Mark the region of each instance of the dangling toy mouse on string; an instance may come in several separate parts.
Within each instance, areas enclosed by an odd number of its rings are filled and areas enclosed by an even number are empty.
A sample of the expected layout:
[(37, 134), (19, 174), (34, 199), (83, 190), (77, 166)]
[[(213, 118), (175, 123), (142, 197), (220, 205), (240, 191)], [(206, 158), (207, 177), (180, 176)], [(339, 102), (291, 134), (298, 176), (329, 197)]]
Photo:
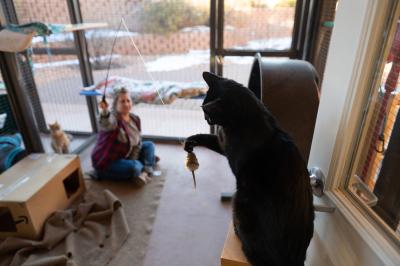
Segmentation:
[(195, 190), (196, 188), (196, 180), (194, 171), (198, 169), (199, 165), (198, 161), (195, 154), (194, 155), (193, 151), (189, 151), (186, 158), (186, 168), (190, 171), (192, 172), (193, 181), (194, 185)]

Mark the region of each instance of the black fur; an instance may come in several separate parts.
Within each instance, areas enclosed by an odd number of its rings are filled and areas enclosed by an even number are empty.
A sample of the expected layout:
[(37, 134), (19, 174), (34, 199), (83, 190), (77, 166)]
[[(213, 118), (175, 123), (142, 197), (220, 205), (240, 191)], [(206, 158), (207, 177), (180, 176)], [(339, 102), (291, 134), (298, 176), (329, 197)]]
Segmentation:
[(236, 233), (241, 240), (244, 253), (252, 265), (256, 266), (279, 265), (303, 265), (306, 257), (306, 252), (313, 234), (314, 210), (312, 200), (312, 192), (306, 166), (298, 150), (286, 133), (279, 128), (275, 120), (259, 99), (248, 89), (232, 80), (225, 79), (204, 71), (203, 77), (209, 86), (209, 90), (203, 103), (203, 109), (207, 122), (212, 125), (217, 125), (219, 134), (215, 135), (200, 134), (191, 136), (185, 141), (185, 151), (192, 151), (195, 146), (203, 146), (226, 156), (236, 178), (237, 190), (233, 203), (233, 219)]

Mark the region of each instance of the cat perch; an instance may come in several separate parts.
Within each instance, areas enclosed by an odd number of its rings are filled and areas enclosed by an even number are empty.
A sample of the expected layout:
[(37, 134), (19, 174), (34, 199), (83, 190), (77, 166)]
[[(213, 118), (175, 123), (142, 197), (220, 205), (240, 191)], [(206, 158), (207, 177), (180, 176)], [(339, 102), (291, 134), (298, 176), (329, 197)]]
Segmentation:
[(241, 243), (239, 239), (235, 234), (232, 222), (231, 222), (229, 226), (228, 233), (225, 241), (223, 250), (220, 258), (221, 266), (250, 266), (244, 254), (241, 247)]
[(63, 28), (64, 26), (63, 32), (71, 32), (75, 31), (93, 29), (100, 28), (104, 28), (108, 26), (108, 23), (82, 23), (78, 24), (62, 24)]
[(53, 34), (65, 32), (70, 32), (91, 29), (107, 27), (109, 25), (106, 23), (91, 23), (69, 24), (46, 24), (38, 22), (29, 23), (21, 25), (11, 24), (8, 25), (0, 31), (0, 51), (5, 52), (21, 52), (30, 47), (32, 42), (32, 38), (36, 36), (41, 36), (45, 37)]

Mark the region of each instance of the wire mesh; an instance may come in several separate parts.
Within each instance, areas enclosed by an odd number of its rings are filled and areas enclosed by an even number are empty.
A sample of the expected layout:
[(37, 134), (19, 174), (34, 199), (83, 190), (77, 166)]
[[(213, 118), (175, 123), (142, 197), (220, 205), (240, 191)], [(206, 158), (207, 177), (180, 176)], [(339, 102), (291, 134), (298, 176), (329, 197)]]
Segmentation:
[(1, 72), (0, 75), (0, 135), (7, 135), (16, 133), (18, 130), (13, 112), (12, 111), (8, 97), (7, 92), (2, 76)]
[[(247, 87), (249, 80), (251, 68), (254, 61), (254, 57), (246, 56), (226, 56), (223, 60), (223, 76), (227, 78), (232, 79), (242, 84)], [(268, 61), (277, 61), (286, 60), (289, 58), (283, 57), (268, 57)]]
[[(64, 33), (54, 34), (47, 38), (47, 42), (41, 37), (35, 37), (32, 42), (32, 49), (28, 50), (29, 55), (27, 59), (29, 62), (33, 76), (35, 85), (28, 86), (29, 90), (28, 93), (32, 93), (32, 90), (37, 90), (38, 97), (32, 97), (34, 105), (35, 113), (42, 112), (44, 118), (41, 127), (42, 131), (47, 128), (47, 124), (58, 121), (64, 130), (78, 132), (92, 132), (86, 99), (78, 94), (82, 88), (82, 82), (78, 59), (75, 51), (72, 32), (66, 32)], [(14, 1), (17, 16), (20, 24), (37, 21), (45, 23), (70, 24), (67, 1), (31, 1)], [(30, 73), (23, 73), (24, 77)]]
[[(270, 1), (254, 0), (250, 1), (240, 0), (224, 0), (224, 21), (223, 44), (226, 49), (261, 51), (266, 50), (289, 50), (291, 47), (296, 1), (294, 0), (278, 0)], [(251, 68), (254, 58), (246, 56), (227, 56), (223, 58), (223, 75), (247, 86)], [(270, 58), (270, 60), (281, 60), (281, 58)]]
[(333, 27), (324, 26), (324, 22), (333, 22), (335, 18), (337, 2), (337, 0), (329, 0), (322, 2), (321, 12), (316, 35), (315, 40), (316, 45), (313, 52), (311, 61), (315, 68), (318, 73), (321, 82), (322, 84), (326, 62), (329, 48), (332, 31)]
[[(202, 72), (209, 69), (209, 29), (208, 24), (209, 3), (204, 1), (186, 1), (182, 0), (162, 1), (81, 1), (81, 11), (84, 22), (106, 22), (108, 27), (94, 30), (86, 31), (95, 84), (105, 80), (108, 62), (112, 45), (121, 17), (125, 19), (129, 32), (123, 26), (119, 33), (114, 49), (111, 67), (109, 76), (111, 80), (122, 78), (126, 87), (131, 90), (131, 94), (134, 99), (133, 111), (141, 117), (143, 135), (183, 138), (196, 133), (209, 133), (209, 127), (205, 121), (200, 106), (207, 87), (202, 80)], [(156, 91), (160, 92), (162, 99), (162, 103)], [(165, 23), (158, 23), (159, 19), (163, 19)]]
[(273, 0), (269, 1), (261, 0), (224, 0), (224, 47), (227, 48), (251, 50), (287, 50), (291, 48), (292, 36), (293, 31), (296, 0)]

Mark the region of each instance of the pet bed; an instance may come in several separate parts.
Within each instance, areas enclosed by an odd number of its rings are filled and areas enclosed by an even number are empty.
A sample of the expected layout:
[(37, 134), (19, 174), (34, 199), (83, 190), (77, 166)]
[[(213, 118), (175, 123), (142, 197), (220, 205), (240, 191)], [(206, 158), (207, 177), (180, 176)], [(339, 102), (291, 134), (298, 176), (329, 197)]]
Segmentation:
[(200, 82), (182, 82), (160, 81), (145, 81), (116, 76), (113, 76), (108, 79), (107, 85), (105, 79), (95, 85), (87, 88), (81, 91), (80, 95), (102, 95), (106, 86), (106, 97), (111, 98), (114, 91), (124, 86), (130, 93), (133, 103), (163, 104), (170, 104), (177, 98), (196, 98), (205, 96), (207, 89), (206, 83)]

